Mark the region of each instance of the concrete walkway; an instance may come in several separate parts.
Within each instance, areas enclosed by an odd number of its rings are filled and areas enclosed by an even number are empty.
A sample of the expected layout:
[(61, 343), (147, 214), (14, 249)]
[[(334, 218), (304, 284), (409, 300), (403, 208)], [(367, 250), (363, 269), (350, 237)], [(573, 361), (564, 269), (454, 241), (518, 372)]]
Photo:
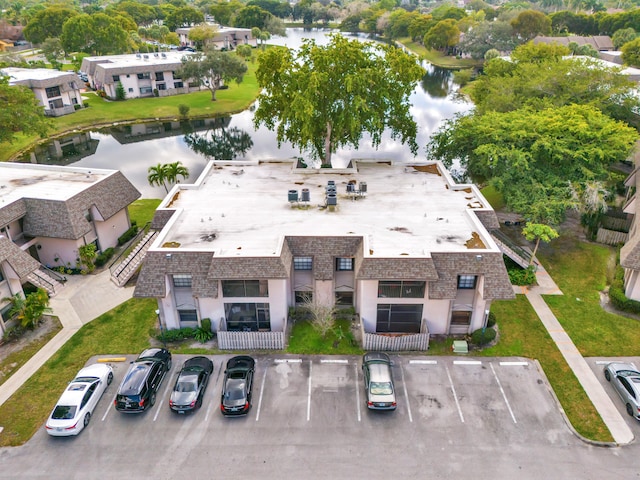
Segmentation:
[(133, 294), (133, 287), (119, 288), (110, 280), (110, 271), (106, 269), (98, 274), (85, 276), (67, 276), (68, 280), (56, 296), (52, 297), (50, 303), (54, 315), (58, 317), (62, 325), (62, 330), (4, 383), (0, 387), (0, 406), (6, 401), (56, 352), (85, 324), (131, 298)]
[(626, 421), (620, 413), (598, 379), (552, 312), (541, 295), (563, 295), (560, 290), (543, 266), (539, 265), (536, 274), (538, 285), (533, 287), (526, 287), (514, 286), (514, 293), (525, 295), (548, 332), (590, 399), (614, 438), (615, 443), (622, 445), (627, 444), (633, 441), (634, 435)]

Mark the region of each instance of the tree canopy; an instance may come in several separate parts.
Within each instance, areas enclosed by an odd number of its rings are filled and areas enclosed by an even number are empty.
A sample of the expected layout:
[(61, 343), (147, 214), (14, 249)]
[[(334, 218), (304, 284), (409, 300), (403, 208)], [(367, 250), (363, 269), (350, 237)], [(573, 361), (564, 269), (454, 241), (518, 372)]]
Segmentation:
[(207, 49), (204, 53), (200, 52), (187, 56), (183, 57), (179, 75), (183, 78), (195, 79), (200, 85), (205, 87), (210, 90), (212, 97), (212, 101), (216, 101), (216, 92), (224, 83), (234, 80), (238, 83), (242, 82), (243, 77), (247, 70), (246, 63), (234, 53), (217, 51), (212, 49)]
[(593, 106), (576, 104), (538, 110), (528, 107), (504, 113), (500, 112), (476, 113), (451, 119), (433, 136), (428, 148), (429, 156), (442, 160), (449, 167), (456, 158), (472, 177), (481, 181), (487, 181), (503, 194), (506, 204), (531, 222), (557, 224), (561, 222), (567, 209), (575, 205), (575, 191), (580, 192), (589, 181), (607, 179), (609, 174), (607, 167), (616, 162), (626, 159), (638, 135), (636, 130), (603, 114)]
[(77, 11), (70, 7), (59, 5), (53, 5), (35, 14), (25, 27), (23, 31), (25, 38), (31, 42), (38, 44), (42, 43), (48, 38), (53, 38), (60, 37), (62, 33), (64, 23), (74, 16), (78, 15)]
[(135, 24), (129, 17), (111, 16), (104, 13), (97, 13), (92, 15), (82, 14), (73, 17), (64, 23), (61, 40), (66, 51), (78, 51), (98, 55), (123, 53), (129, 50), (129, 35), (122, 25), (135, 29)]
[(409, 111), (409, 96), (425, 72), (414, 59), (397, 48), (368, 42), (351, 41), (339, 35), (332, 35), (329, 45), (319, 46), (312, 40), (306, 40), (296, 54), (288, 49), (271, 48), (260, 56), (256, 75), (259, 85), (263, 88), (254, 119), (255, 127), (263, 124), (277, 132), (278, 142), (288, 141), (302, 150), (308, 150), (313, 158), (320, 159), (324, 165), (331, 165), (331, 154), (338, 148), (349, 145), (357, 148), (364, 132), (370, 133), (374, 147), (379, 145), (385, 128), (389, 128), (393, 139), (399, 138), (410, 146), (415, 155), (418, 149), (415, 139), (417, 127)]
[(36, 134), (42, 137), (45, 137), (50, 127), (50, 122), (44, 115), (44, 110), (31, 90), (24, 86), (10, 86), (8, 77), (0, 75), (0, 104), (3, 106), (0, 109), (0, 142), (13, 142), (17, 133), (21, 132), (27, 135)]

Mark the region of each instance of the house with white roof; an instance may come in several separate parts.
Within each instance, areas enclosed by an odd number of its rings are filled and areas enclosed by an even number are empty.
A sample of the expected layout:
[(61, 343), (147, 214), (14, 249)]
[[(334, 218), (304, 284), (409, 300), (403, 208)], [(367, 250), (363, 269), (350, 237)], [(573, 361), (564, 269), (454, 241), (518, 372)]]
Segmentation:
[(192, 53), (173, 51), (168, 52), (144, 53), (85, 57), (82, 62), (81, 69), (87, 76), (89, 85), (94, 89), (104, 91), (106, 97), (115, 99), (117, 96), (116, 92), (119, 82), (123, 87), (127, 98), (132, 98), (176, 95), (201, 90), (199, 83), (177, 77), (177, 72), (182, 66), (182, 58)]
[(147, 253), (133, 295), (157, 299), (161, 321), (169, 329), (198, 326), (203, 318), (210, 318), (221, 348), (284, 348), (289, 309), (309, 300), (337, 308), (353, 308), (357, 314), (365, 348), (402, 349), (427, 349), (429, 334), (463, 335), (485, 326), (492, 300), (514, 298), (501, 251), (489, 232), (500, 227), (495, 213), (475, 185), (457, 185), (443, 165), (436, 162), (412, 165), (387, 161), (354, 161), (345, 169), (310, 169), (290, 160), (250, 163), (211, 161), (195, 184), (176, 184), (157, 210), (152, 225), (159, 233)]
[(9, 85), (22, 85), (30, 88), (44, 109), (47, 116), (59, 116), (74, 113), (76, 109), (83, 107), (80, 88), (83, 84), (79, 77), (74, 73), (42, 68), (33, 69), (13, 67), (0, 68), (0, 73), (9, 77)]
[[(60, 286), (55, 274), (50, 269), (54, 267), (76, 267), (78, 260), (78, 248), (94, 242), (98, 252), (117, 245), (118, 238), (131, 227), (127, 206), (142, 195), (119, 171), (3, 162), (0, 165), (0, 298), (5, 298), (22, 292), (22, 285), (28, 282), (35, 286), (45, 288), (52, 296)], [(0, 334), (4, 329), (4, 323), (0, 319)], [(5, 301), (0, 310), (5, 313), (6, 305)]]

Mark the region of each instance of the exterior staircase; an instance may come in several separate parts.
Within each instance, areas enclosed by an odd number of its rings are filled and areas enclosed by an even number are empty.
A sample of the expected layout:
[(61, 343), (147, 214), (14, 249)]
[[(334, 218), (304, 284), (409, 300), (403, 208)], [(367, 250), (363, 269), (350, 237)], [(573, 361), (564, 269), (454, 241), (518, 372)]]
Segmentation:
[[(136, 245), (134, 249), (130, 252), (124, 260), (120, 261), (120, 256), (113, 262), (110, 268), (111, 276), (111, 280), (120, 287), (124, 286), (129, 279), (134, 275), (144, 259), (147, 251), (160, 231), (154, 230), (149, 230), (144, 236)], [(140, 232), (144, 233), (144, 229)]]
[[(532, 252), (516, 244), (513, 240), (498, 229), (489, 231), (492, 237), (502, 252), (521, 267), (526, 269), (531, 264)], [(532, 265), (537, 269), (536, 261)]]
[(43, 266), (42, 266), (37, 270), (35, 270), (27, 275), (27, 280), (36, 287), (45, 289), (48, 293), (50, 297), (54, 296), (63, 287), (66, 280), (66, 277)]

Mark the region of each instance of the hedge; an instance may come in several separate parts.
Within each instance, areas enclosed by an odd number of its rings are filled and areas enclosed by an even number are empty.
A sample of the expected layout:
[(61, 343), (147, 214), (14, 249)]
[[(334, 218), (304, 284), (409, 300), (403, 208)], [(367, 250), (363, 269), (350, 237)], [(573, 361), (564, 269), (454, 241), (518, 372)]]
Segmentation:
[(616, 268), (615, 277), (609, 289), (609, 299), (614, 307), (622, 311), (636, 314), (640, 314), (640, 302), (627, 298), (624, 292), (624, 270), (619, 264)]
[(138, 228), (137, 225), (132, 225), (127, 231), (118, 238), (118, 245), (122, 246), (130, 240), (135, 237), (138, 232)]
[(109, 247), (96, 257), (94, 263), (97, 267), (101, 267), (103, 266), (111, 259), (115, 252), (115, 248)]

